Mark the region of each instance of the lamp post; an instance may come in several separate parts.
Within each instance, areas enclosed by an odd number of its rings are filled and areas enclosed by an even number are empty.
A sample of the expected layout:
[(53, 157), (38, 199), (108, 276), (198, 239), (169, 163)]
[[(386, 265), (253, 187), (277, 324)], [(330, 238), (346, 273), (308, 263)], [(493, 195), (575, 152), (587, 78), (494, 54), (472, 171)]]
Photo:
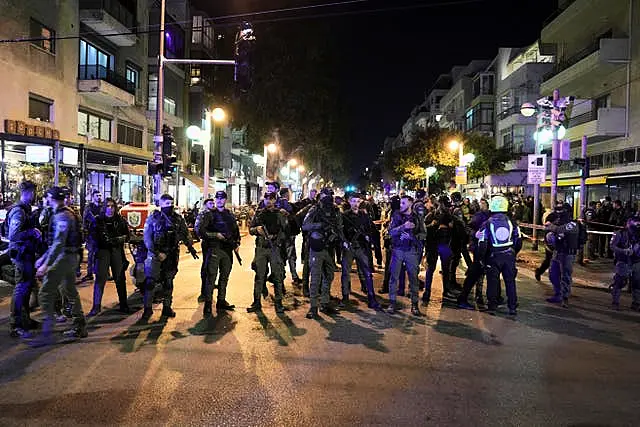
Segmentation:
[[(460, 167), (466, 166), (471, 163), (475, 160), (475, 154), (471, 153), (464, 154), (464, 144), (456, 140), (450, 141), (448, 146), (451, 151), (458, 151), (458, 155), (459, 159), (458, 163)], [(462, 184), (457, 184), (457, 188), (461, 193), (462, 188)]]
[(264, 157), (263, 180), (263, 188), (262, 190), (263, 194), (266, 190), (267, 170), (268, 160), (268, 156), (270, 152), (272, 154), (277, 152), (278, 150), (278, 146), (274, 143), (264, 144)]
[(429, 196), (429, 184), (430, 176), (431, 176), (435, 173), (437, 169), (435, 167), (431, 166), (426, 168), (425, 169), (425, 173), (426, 177), (425, 188), (426, 195)]
[(192, 139), (194, 144), (203, 146), (204, 152), (203, 179), (203, 199), (207, 199), (209, 195), (210, 177), (209, 178), (210, 164), (210, 157), (211, 137), (212, 133), (215, 134), (215, 124), (223, 122), (226, 118), (226, 114), (224, 110), (220, 108), (214, 108), (211, 112), (207, 111), (205, 114), (205, 130), (201, 129), (197, 126), (193, 125), (188, 127), (186, 132), (189, 139)]

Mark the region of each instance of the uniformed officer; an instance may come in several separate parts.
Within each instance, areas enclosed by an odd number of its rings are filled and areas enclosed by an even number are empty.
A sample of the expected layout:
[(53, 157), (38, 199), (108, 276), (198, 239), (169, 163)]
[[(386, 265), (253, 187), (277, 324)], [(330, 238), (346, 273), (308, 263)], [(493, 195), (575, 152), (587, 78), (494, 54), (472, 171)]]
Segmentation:
[(477, 234), (479, 247), (478, 251), (480, 261), (485, 263), (486, 269), (487, 286), (488, 312), (494, 315), (498, 305), (498, 291), (500, 284), (500, 275), (504, 281), (507, 297), (507, 303), (510, 315), (516, 315), (517, 302), (516, 281), (516, 256), (522, 247), (521, 235), (518, 226), (506, 215), (509, 209), (508, 200), (502, 196), (496, 196), (491, 199), (490, 206), (491, 215)]
[(482, 199), (479, 204), (480, 210), (473, 215), (469, 223), (469, 226), (472, 233), (470, 249), (473, 253), (473, 263), (469, 266), (463, 286), (462, 292), (457, 299), (458, 307), (472, 310), (476, 308), (468, 302), (468, 298), (472, 289), (475, 285), (475, 298), (477, 306), (484, 306), (484, 300), (482, 294), (482, 283), (484, 272), (484, 267), (487, 261), (480, 258), (478, 239), (476, 233), (484, 227), (485, 222), (489, 219), (490, 215), (489, 207), (486, 200)]
[(93, 295), (93, 306), (87, 317), (96, 316), (101, 310), (101, 303), (105, 285), (110, 268), (115, 281), (119, 302), (119, 311), (126, 314), (130, 312), (128, 305), (125, 276), (123, 272), (123, 247), (128, 238), (128, 225), (124, 218), (119, 214), (115, 201), (111, 198), (106, 198), (103, 211), (96, 217), (89, 227), (89, 235), (92, 241), (96, 243), (97, 250), (95, 258), (95, 264), (93, 270), (96, 276)]
[[(450, 276), (451, 270), (451, 261), (452, 257), (451, 244), (453, 224), (454, 219), (450, 212), (451, 204), (450, 199), (446, 196), (441, 196), (438, 200), (438, 206), (429, 212), (425, 220), (425, 225), (427, 230), (426, 251), (427, 268), (426, 272), (425, 289), (421, 301), (427, 305), (430, 301), (433, 278), (436, 269), (438, 258), (440, 258), (443, 287), (443, 298), (454, 299), (457, 297), (453, 292), (452, 280)], [(435, 200), (431, 200), (434, 205)]]
[[(308, 232), (302, 230), (302, 234), (303, 240), (302, 239), (301, 259), (303, 263), (303, 272), (301, 282), (302, 286), (303, 296), (308, 297), (310, 296), (309, 285), (310, 279), (309, 256), (309, 245)], [(308, 212), (317, 202), (317, 191), (314, 189), (310, 189), (308, 198), (300, 201), (296, 215), (296, 220), (301, 224), (304, 220), (304, 218)]]
[(207, 272), (205, 298), (203, 313), (205, 317), (212, 316), (212, 305), (213, 285), (219, 272), (217, 301), (216, 306), (217, 311), (234, 310), (235, 306), (226, 301), (226, 290), (233, 263), (233, 251), (237, 250), (240, 244), (240, 234), (236, 218), (226, 207), (227, 195), (223, 190), (215, 193), (215, 208), (206, 211), (199, 222), (196, 232), (206, 244), (207, 252), (205, 256), (207, 263)]
[(11, 312), (9, 326), (11, 336), (26, 338), (30, 337), (29, 329), (33, 329), (38, 325), (30, 318), (29, 309), (30, 295), (35, 285), (35, 273), (36, 251), (41, 241), (41, 234), (32, 215), (32, 204), (35, 199), (36, 185), (30, 181), (23, 181), (20, 185), (20, 200), (10, 208), (6, 217), (9, 243), (9, 254), (15, 269), (15, 280), (16, 284), (13, 293), (11, 303)]
[(330, 248), (338, 241), (344, 244), (344, 239), (342, 219), (340, 212), (334, 203), (333, 190), (326, 187), (322, 189), (319, 203), (311, 208), (304, 220), (302, 230), (309, 232), (309, 262), (311, 279), (310, 284), (310, 309), (305, 317), (312, 319), (318, 317), (318, 300), (320, 292), (320, 311), (326, 314), (336, 314), (336, 309), (329, 305), (331, 284), (335, 273), (335, 261)]
[(50, 239), (49, 246), (45, 254), (36, 262), (37, 276), (43, 278), (40, 294), (41, 305), (45, 315), (42, 327), (42, 334), (33, 344), (37, 346), (50, 344), (54, 343), (53, 331), (55, 308), (59, 290), (71, 304), (73, 327), (62, 334), (67, 338), (81, 338), (87, 336), (86, 323), (79, 294), (75, 286), (75, 271), (79, 261), (79, 249), (81, 245), (81, 221), (69, 207), (64, 206), (65, 192), (61, 187), (52, 187), (49, 192), (49, 202), (54, 208), (54, 214), (50, 223)]
[(568, 308), (568, 298), (571, 292), (573, 266), (578, 248), (579, 229), (577, 223), (572, 220), (572, 215), (563, 202), (558, 201), (553, 209), (556, 215), (554, 223), (548, 222), (545, 225), (545, 229), (548, 233), (546, 238), (554, 250), (549, 273), (549, 277), (554, 289), (554, 296), (547, 299), (547, 302), (554, 303), (561, 303), (564, 308)]
[(183, 242), (194, 259), (199, 259), (197, 253), (192, 244), (191, 238), (184, 218), (174, 211), (174, 198), (168, 194), (163, 194), (160, 199), (160, 210), (153, 211), (146, 220), (144, 228), (144, 242), (148, 251), (145, 263), (145, 274), (147, 278), (145, 282), (143, 319), (148, 319), (152, 314), (153, 291), (156, 282), (160, 282), (164, 292), (162, 317), (175, 317), (176, 315), (172, 308), (173, 281), (178, 271), (179, 253), (179, 243)]
[[(197, 302), (203, 302), (206, 300), (207, 278), (208, 260), (207, 255), (208, 251), (207, 240), (198, 234), (198, 237), (201, 241), (201, 248), (203, 256), (200, 273), (201, 281), (201, 292)], [(197, 215), (194, 228), (196, 235), (201, 228), (200, 224), (206, 213), (213, 209), (214, 209), (214, 199), (209, 198), (203, 201), (203, 208)]]
[(280, 209), (276, 207), (276, 193), (266, 193), (261, 204), (265, 207), (258, 211), (252, 220), (249, 231), (250, 234), (256, 236), (256, 245), (253, 263), (255, 270), (253, 302), (246, 312), (258, 312), (262, 310), (261, 297), (267, 278), (267, 266), (271, 271), (271, 277), (274, 282), (275, 302), (276, 313), (284, 313), (284, 307), (282, 303), (284, 272), (284, 263), (282, 257), (282, 249), (285, 243), (287, 222), (286, 218)]
[(89, 230), (94, 222), (96, 217), (99, 215), (102, 210), (102, 193), (98, 190), (93, 190), (90, 203), (85, 208), (83, 219), (84, 230), (87, 236), (86, 240), (87, 258), (87, 274), (80, 281), (89, 281), (94, 280), (95, 257), (97, 250), (97, 244), (90, 235)]
[(627, 220), (625, 229), (618, 231), (613, 235), (610, 246), (615, 256), (615, 269), (614, 282), (612, 288), (612, 308), (616, 310), (620, 310), (620, 298), (622, 290), (625, 286), (627, 280), (631, 280), (632, 298), (631, 310), (640, 311), (640, 217), (636, 215)]
[(422, 316), (418, 306), (419, 299), (418, 278), (418, 274), (420, 255), (419, 251), (422, 247), (417, 235), (421, 227), (415, 223), (419, 221), (412, 211), (412, 205), (413, 199), (409, 196), (403, 195), (400, 200), (400, 208), (392, 217), (389, 232), (391, 239), (391, 247), (392, 251), (391, 258), (389, 292), (389, 303), (388, 313), (393, 314), (397, 311), (396, 300), (398, 285), (402, 263), (406, 266), (411, 294), (411, 313), (415, 316)]
[(288, 224), (286, 232), (285, 254), (292, 280), (294, 286), (299, 286), (302, 282), (298, 275), (296, 266), (297, 258), (295, 242), (297, 236), (300, 232), (300, 226), (297, 220), (296, 213), (296, 205), (294, 204), (288, 203), (290, 193), (288, 188), (282, 188), (280, 191), (280, 199), (287, 202), (290, 208), (290, 215), (287, 216), (287, 220)]
[(351, 290), (350, 276), (352, 263), (355, 259), (362, 286), (366, 289), (369, 308), (380, 309), (380, 305), (376, 300), (375, 292), (373, 286), (372, 268), (373, 270), (371, 247), (371, 236), (376, 233), (375, 226), (368, 214), (364, 211), (359, 209), (362, 199), (360, 195), (356, 193), (348, 194), (348, 199), (351, 209), (343, 213), (343, 221), (344, 233), (350, 245), (342, 251), (342, 275), (341, 279), (342, 289), (342, 297), (341, 308), (345, 307), (349, 302), (349, 297)]

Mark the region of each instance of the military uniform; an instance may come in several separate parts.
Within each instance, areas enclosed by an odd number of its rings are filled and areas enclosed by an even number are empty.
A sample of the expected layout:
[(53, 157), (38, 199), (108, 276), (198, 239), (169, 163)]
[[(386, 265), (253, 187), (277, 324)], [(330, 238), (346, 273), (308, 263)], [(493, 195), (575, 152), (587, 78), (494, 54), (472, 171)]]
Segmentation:
[(426, 249), (426, 255), (427, 267), (425, 281), (425, 289), (422, 298), (423, 303), (428, 304), (431, 296), (431, 289), (438, 258), (440, 258), (442, 275), (443, 289), (443, 297), (448, 298), (456, 298), (452, 291), (451, 274), (451, 263), (452, 255), (451, 246), (453, 218), (448, 209), (447, 202), (443, 200), (439, 208), (429, 213), (425, 219), (427, 232)]
[[(194, 228), (196, 233), (200, 239), (201, 243), (201, 249), (203, 254), (203, 258), (200, 271), (201, 283), (201, 292), (198, 301), (203, 302), (205, 301), (205, 297), (207, 290), (207, 283), (208, 277), (207, 273), (208, 267), (208, 257), (209, 249), (207, 239), (200, 235), (198, 230), (202, 229), (201, 224), (206, 215), (208, 214), (209, 210), (205, 205), (202, 209), (198, 214), (195, 221)], [(215, 288), (215, 283), (213, 285)]]
[[(205, 302), (204, 315), (211, 315), (213, 287), (219, 270), (217, 305), (217, 310), (231, 310), (235, 307), (226, 302), (226, 290), (233, 263), (233, 252), (240, 244), (240, 233), (235, 216), (227, 209), (219, 210), (215, 208), (203, 214), (195, 231), (200, 236), (207, 251), (205, 255), (207, 275), (206, 279)], [(222, 235), (224, 239), (219, 239), (218, 233)]]
[[(498, 297), (501, 275), (505, 285), (509, 314), (515, 315), (517, 306), (516, 275), (516, 256), (522, 247), (522, 242), (519, 228), (506, 214), (508, 203), (503, 197), (498, 196), (491, 200), (491, 215), (477, 234), (479, 247), (478, 252), (479, 260), (485, 264), (486, 271), (488, 308), (489, 312), (494, 313), (498, 306)], [(502, 200), (496, 202), (496, 198)]]
[(97, 243), (88, 231), (92, 228), (96, 218), (100, 215), (101, 210), (101, 206), (92, 202), (85, 207), (83, 219), (84, 228), (87, 234), (86, 242), (87, 256), (87, 278), (91, 278), (95, 272), (94, 270), (96, 253), (98, 249)]
[(89, 231), (89, 237), (96, 245), (96, 255), (94, 259), (94, 267), (95, 277), (93, 299), (93, 307), (88, 316), (95, 316), (100, 312), (104, 287), (111, 269), (118, 295), (120, 311), (128, 313), (129, 309), (127, 301), (126, 281), (123, 272), (124, 267), (123, 250), (124, 244), (128, 238), (128, 225), (124, 219), (119, 213), (115, 212), (111, 218), (102, 213), (92, 222)]
[(626, 228), (615, 233), (612, 238), (610, 246), (614, 254), (615, 260), (615, 269), (614, 282), (612, 288), (612, 307), (619, 310), (620, 297), (627, 280), (631, 280), (632, 298), (632, 303), (631, 308), (634, 310), (640, 310), (640, 230), (638, 227), (640, 223), (640, 218), (635, 217), (628, 220)]
[(10, 334), (15, 337), (27, 334), (23, 333), (33, 327), (29, 312), (29, 302), (31, 293), (35, 285), (35, 272), (36, 250), (41, 241), (41, 237), (32, 214), (31, 206), (20, 202), (10, 209), (6, 219), (8, 223), (9, 254), (15, 269), (15, 286), (11, 301)]
[[(184, 218), (171, 209), (166, 211), (160, 210), (153, 211), (146, 220), (143, 234), (144, 242), (147, 249), (147, 257), (145, 261), (145, 273), (146, 277), (144, 295), (144, 317), (149, 317), (152, 313), (153, 293), (156, 283), (160, 282), (163, 292), (163, 306), (162, 317), (175, 317), (175, 313), (172, 308), (173, 281), (178, 271), (179, 253), (179, 246), (180, 242), (184, 243), (194, 258), (197, 258), (196, 252), (192, 245), (192, 241)], [(160, 254), (164, 254), (166, 258), (162, 260)]]
[(310, 284), (310, 309), (307, 315), (308, 319), (316, 317), (318, 312), (318, 298), (320, 293), (320, 311), (331, 314), (336, 310), (329, 306), (331, 284), (335, 273), (335, 261), (331, 247), (342, 240), (342, 230), (343, 226), (341, 214), (333, 202), (332, 194), (326, 193), (319, 203), (310, 209), (304, 220), (302, 230), (309, 232), (309, 263), (311, 279)]
[[(268, 266), (271, 271), (271, 278), (274, 283), (276, 312), (285, 312), (282, 304), (284, 273), (284, 264), (282, 256), (282, 249), (285, 243), (287, 222), (285, 217), (277, 207), (260, 209), (252, 220), (249, 232), (256, 237), (256, 245), (253, 263), (255, 270), (253, 301), (252, 305), (246, 311), (255, 312), (261, 310), (261, 296), (266, 285)], [(267, 235), (263, 236), (259, 232), (259, 227), (263, 227)]]
[(459, 308), (473, 309), (476, 308), (468, 303), (468, 298), (475, 285), (475, 293), (476, 303), (480, 305), (484, 305), (484, 301), (482, 295), (482, 283), (484, 272), (484, 267), (486, 260), (482, 259), (480, 254), (478, 240), (476, 233), (484, 227), (485, 222), (490, 218), (490, 211), (479, 211), (473, 215), (470, 221), (469, 226), (473, 233), (470, 248), (474, 254), (472, 263), (469, 267), (467, 273), (463, 286), (463, 289), (457, 300)]
[[(45, 314), (42, 330), (43, 345), (50, 342), (53, 328), (55, 310), (59, 289), (67, 300), (71, 303), (71, 307), (74, 326), (63, 334), (68, 337), (87, 337), (86, 321), (84, 316), (80, 297), (75, 285), (75, 272), (79, 262), (78, 252), (81, 245), (81, 223), (73, 211), (69, 207), (62, 206), (55, 209), (50, 225), (50, 238), (49, 247), (43, 258), (47, 270), (42, 282), (40, 293), (41, 306)], [(56, 201), (60, 195), (54, 189)]]
[(345, 236), (350, 244), (349, 247), (344, 249), (342, 253), (342, 275), (341, 280), (342, 288), (343, 304), (348, 301), (351, 290), (350, 276), (352, 263), (355, 259), (357, 265), (358, 273), (362, 286), (366, 289), (368, 300), (368, 304), (370, 308), (380, 308), (376, 300), (373, 284), (372, 269), (371, 237), (375, 232), (375, 227), (369, 216), (365, 213), (361, 212), (355, 213), (351, 210), (343, 213), (343, 224)]
[(554, 289), (554, 296), (548, 299), (547, 302), (557, 303), (561, 302), (564, 307), (568, 307), (568, 298), (571, 292), (573, 266), (578, 248), (579, 227), (577, 223), (571, 219), (567, 211), (563, 209), (557, 213), (556, 222), (548, 225), (546, 229), (549, 242), (554, 249), (549, 272), (549, 277)]
[[(309, 297), (310, 293), (309, 286), (310, 279), (309, 256), (309, 245), (308, 232), (302, 230), (302, 238), (301, 259), (303, 263), (303, 271), (301, 280), (302, 286), (303, 296)], [(296, 220), (300, 223), (304, 222), (304, 218), (310, 209), (316, 204), (316, 200), (311, 200), (307, 198), (300, 202), (296, 214)]]

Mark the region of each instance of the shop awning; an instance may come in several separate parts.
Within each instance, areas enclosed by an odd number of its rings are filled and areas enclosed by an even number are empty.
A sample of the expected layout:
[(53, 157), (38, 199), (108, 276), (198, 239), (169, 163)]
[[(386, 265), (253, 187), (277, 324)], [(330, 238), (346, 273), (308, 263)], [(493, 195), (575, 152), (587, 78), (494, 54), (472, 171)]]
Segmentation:
[[(592, 177), (586, 179), (586, 185), (592, 185), (607, 184), (607, 176), (600, 176), (598, 177)], [(580, 186), (580, 178), (573, 178), (569, 179), (558, 180), (558, 186)], [(551, 181), (547, 181), (539, 186), (543, 187), (551, 187)]]

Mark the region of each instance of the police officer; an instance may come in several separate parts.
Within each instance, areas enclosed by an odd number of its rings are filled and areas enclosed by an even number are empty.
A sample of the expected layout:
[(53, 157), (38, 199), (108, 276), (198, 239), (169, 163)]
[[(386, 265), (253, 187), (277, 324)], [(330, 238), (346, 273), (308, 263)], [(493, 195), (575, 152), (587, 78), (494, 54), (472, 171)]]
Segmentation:
[(613, 235), (610, 246), (614, 253), (615, 261), (615, 269), (614, 282), (612, 288), (612, 308), (616, 310), (620, 310), (620, 298), (622, 290), (625, 286), (628, 278), (631, 282), (632, 296), (632, 301), (631, 310), (640, 311), (640, 217), (636, 215), (627, 220), (625, 229), (618, 231)]
[(87, 236), (86, 240), (87, 258), (87, 274), (81, 280), (82, 282), (94, 280), (94, 275), (95, 257), (97, 250), (97, 244), (90, 235), (89, 230), (92, 226), (92, 223), (95, 222), (95, 218), (99, 215), (102, 209), (102, 193), (97, 189), (92, 191), (90, 204), (89, 202), (85, 208), (83, 219), (84, 230)]
[(264, 208), (258, 211), (252, 220), (249, 231), (251, 235), (256, 236), (256, 245), (253, 263), (255, 271), (253, 302), (247, 309), (249, 313), (262, 311), (262, 307), (260, 298), (263, 292), (267, 278), (267, 267), (271, 268), (271, 277), (274, 281), (275, 303), (275, 309), (277, 313), (284, 313), (284, 308), (282, 301), (283, 294), (284, 266), (282, 255), (282, 249), (285, 243), (287, 222), (286, 217), (276, 205), (276, 193), (266, 193), (261, 204)]
[[(590, 201), (588, 207), (584, 211), (584, 221), (588, 229), (591, 230), (595, 229), (591, 223), (596, 221), (596, 201)], [(596, 234), (590, 234), (588, 238), (588, 251), (587, 255), (589, 259), (596, 259), (597, 257), (596, 252), (598, 237), (600, 237)]]
[[(309, 245), (308, 232), (302, 230), (302, 238), (301, 259), (303, 263), (303, 272), (301, 281), (303, 294), (304, 297), (310, 297), (309, 283), (310, 279), (309, 256)], [(317, 192), (315, 189), (311, 189), (307, 198), (300, 201), (296, 215), (296, 220), (301, 224), (309, 210), (317, 203)]]
[(554, 289), (554, 296), (547, 299), (547, 302), (554, 303), (561, 303), (564, 308), (568, 308), (568, 300), (571, 290), (573, 265), (578, 248), (578, 243), (579, 231), (578, 224), (572, 218), (570, 211), (563, 202), (558, 201), (553, 209), (556, 215), (554, 223), (547, 221), (545, 225), (545, 229), (548, 233), (547, 240), (554, 250), (549, 273), (549, 277)]
[(200, 273), (201, 281), (201, 292), (197, 302), (206, 302), (206, 294), (208, 275), (207, 277), (208, 265), (208, 261), (207, 254), (209, 253), (208, 242), (202, 235), (198, 234), (198, 230), (202, 229), (201, 223), (206, 214), (210, 211), (214, 209), (214, 199), (209, 198), (203, 201), (203, 209), (198, 214), (195, 221), (194, 229), (198, 237), (201, 241), (201, 246), (203, 257)]
[(389, 314), (393, 314), (397, 311), (396, 300), (398, 289), (398, 283), (401, 272), (402, 263), (404, 263), (408, 275), (411, 294), (411, 313), (415, 316), (421, 316), (422, 314), (419, 309), (418, 304), (419, 299), (418, 278), (418, 274), (421, 244), (416, 235), (421, 228), (416, 223), (418, 220), (412, 211), (413, 198), (407, 195), (403, 195), (400, 200), (400, 209), (393, 214), (389, 229), (389, 233), (391, 237), (391, 259), (389, 293), (389, 307), (387, 311)]
[(304, 220), (302, 230), (309, 232), (309, 260), (311, 280), (310, 285), (310, 309), (305, 317), (312, 319), (318, 317), (318, 299), (320, 290), (320, 311), (326, 314), (335, 314), (337, 310), (329, 305), (331, 284), (335, 273), (335, 262), (330, 248), (338, 242), (344, 243), (343, 227), (341, 214), (334, 203), (333, 190), (326, 187), (322, 189), (319, 203), (311, 208)]
[(42, 327), (42, 333), (32, 344), (37, 346), (50, 344), (54, 343), (53, 330), (56, 301), (60, 290), (71, 304), (73, 323), (73, 327), (62, 334), (67, 338), (81, 338), (87, 336), (86, 323), (79, 294), (75, 286), (75, 271), (79, 261), (79, 249), (81, 245), (81, 229), (82, 225), (79, 219), (71, 209), (64, 205), (65, 191), (59, 187), (51, 187), (48, 197), (49, 202), (54, 208), (54, 214), (50, 223), (50, 239), (49, 246), (45, 254), (36, 262), (37, 276), (43, 278), (40, 294), (41, 305), (45, 315)]
[(128, 305), (125, 276), (123, 272), (123, 247), (128, 238), (128, 224), (119, 213), (116, 202), (110, 197), (105, 200), (103, 211), (90, 223), (89, 236), (96, 245), (97, 251), (94, 260), (95, 264), (93, 269), (96, 279), (94, 283), (93, 306), (87, 316), (92, 318), (101, 312), (101, 303), (105, 285), (110, 269), (114, 278), (119, 301), (119, 311), (126, 314), (130, 312)]
[(153, 291), (156, 282), (160, 282), (164, 291), (162, 317), (175, 317), (176, 315), (172, 308), (173, 281), (178, 271), (179, 253), (179, 243), (183, 242), (194, 259), (199, 259), (197, 253), (192, 244), (191, 238), (184, 218), (174, 211), (174, 198), (168, 194), (163, 194), (160, 199), (160, 210), (153, 211), (146, 220), (144, 228), (144, 242), (148, 251), (145, 263), (145, 271), (146, 279), (143, 299), (144, 303), (143, 319), (148, 319), (152, 314)]
[(489, 219), (490, 215), (489, 207), (486, 200), (482, 199), (479, 204), (480, 210), (474, 214), (469, 223), (469, 226), (472, 233), (470, 249), (473, 251), (473, 261), (468, 270), (463, 286), (463, 290), (457, 299), (458, 307), (473, 310), (475, 307), (468, 302), (469, 294), (475, 285), (475, 292), (476, 304), (480, 306), (484, 305), (482, 293), (482, 279), (484, 272), (484, 268), (486, 260), (481, 259), (479, 248), (478, 239), (476, 233), (484, 227), (485, 222)]
[(348, 194), (348, 199), (351, 209), (343, 213), (343, 220), (344, 234), (350, 245), (342, 251), (342, 275), (341, 279), (342, 289), (342, 297), (341, 308), (345, 308), (349, 301), (349, 296), (351, 291), (350, 276), (352, 263), (355, 259), (362, 286), (366, 289), (369, 308), (380, 309), (380, 305), (376, 300), (373, 284), (372, 269), (371, 237), (376, 232), (374, 224), (366, 212), (359, 209), (362, 199), (360, 195), (356, 193)]
[(212, 316), (213, 285), (219, 272), (217, 301), (216, 306), (217, 311), (234, 310), (235, 306), (226, 301), (226, 290), (233, 263), (233, 252), (240, 246), (240, 233), (235, 216), (226, 207), (227, 195), (225, 191), (218, 191), (215, 195), (215, 208), (206, 211), (198, 225), (196, 232), (206, 244), (207, 252), (205, 256), (207, 263), (207, 271), (205, 299), (203, 313), (203, 317)]
[(41, 233), (36, 227), (36, 223), (33, 217), (31, 206), (35, 199), (36, 185), (30, 181), (23, 181), (20, 185), (20, 200), (9, 209), (6, 219), (7, 223), (5, 227), (8, 231), (9, 247), (9, 254), (15, 269), (15, 279), (16, 283), (11, 302), (11, 311), (9, 327), (11, 337), (30, 338), (29, 329), (36, 328), (36, 323), (30, 318), (29, 309), (29, 300), (35, 284), (35, 273), (36, 251), (41, 239)]
[(400, 209), (400, 197), (396, 195), (390, 198), (389, 203), (389, 208), (386, 213), (386, 219), (383, 224), (382, 229), (382, 238), (385, 251), (385, 262), (383, 283), (379, 293), (383, 294), (388, 294), (389, 290), (391, 255), (391, 237), (389, 233), (389, 227), (391, 222), (391, 218), (396, 211)]
[(424, 293), (422, 297), (423, 304), (428, 304), (430, 300), (432, 283), (438, 259), (440, 257), (442, 275), (443, 289), (443, 298), (452, 299), (456, 299), (456, 295), (453, 292), (450, 275), (451, 271), (451, 261), (452, 257), (451, 244), (453, 223), (454, 219), (450, 211), (452, 205), (448, 196), (441, 196), (438, 200), (438, 206), (429, 212), (425, 219), (425, 223), (427, 231), (426, 252), (427, 267)]
[(300, 234), (300, 227), (296, 215), (296, 205), (294, 204), (288, 203), (288, 199), (290, 194), (288, 188), (282, 188), (280, 191), (280, 200), (287, 201), (290, 209), (287, 219), (288, 224), (286, 232), (285, 253), (293, 283), (295, 286), (299, 286), (302, 282), (298, 275), (296, 266), (297, 258), (295, 243), (296, 235)]
[(479, 259), (486, 265), (488, 312), (494, 315), (498, 305), (498, 291), (500, 284), (500, 275), (504, 281), (508, 303), (509, 315), (516, 315), (517, 302), (516, 281), (517, 272), (516, 265), (516, 256), (522, 247), (522, 242), (519, 228), (507, 215), (509, 208), (508, 200), (502, 196), (496, 196), (491, 199), (490, 205), (491, 215), (482, 228), (478, 231)]

